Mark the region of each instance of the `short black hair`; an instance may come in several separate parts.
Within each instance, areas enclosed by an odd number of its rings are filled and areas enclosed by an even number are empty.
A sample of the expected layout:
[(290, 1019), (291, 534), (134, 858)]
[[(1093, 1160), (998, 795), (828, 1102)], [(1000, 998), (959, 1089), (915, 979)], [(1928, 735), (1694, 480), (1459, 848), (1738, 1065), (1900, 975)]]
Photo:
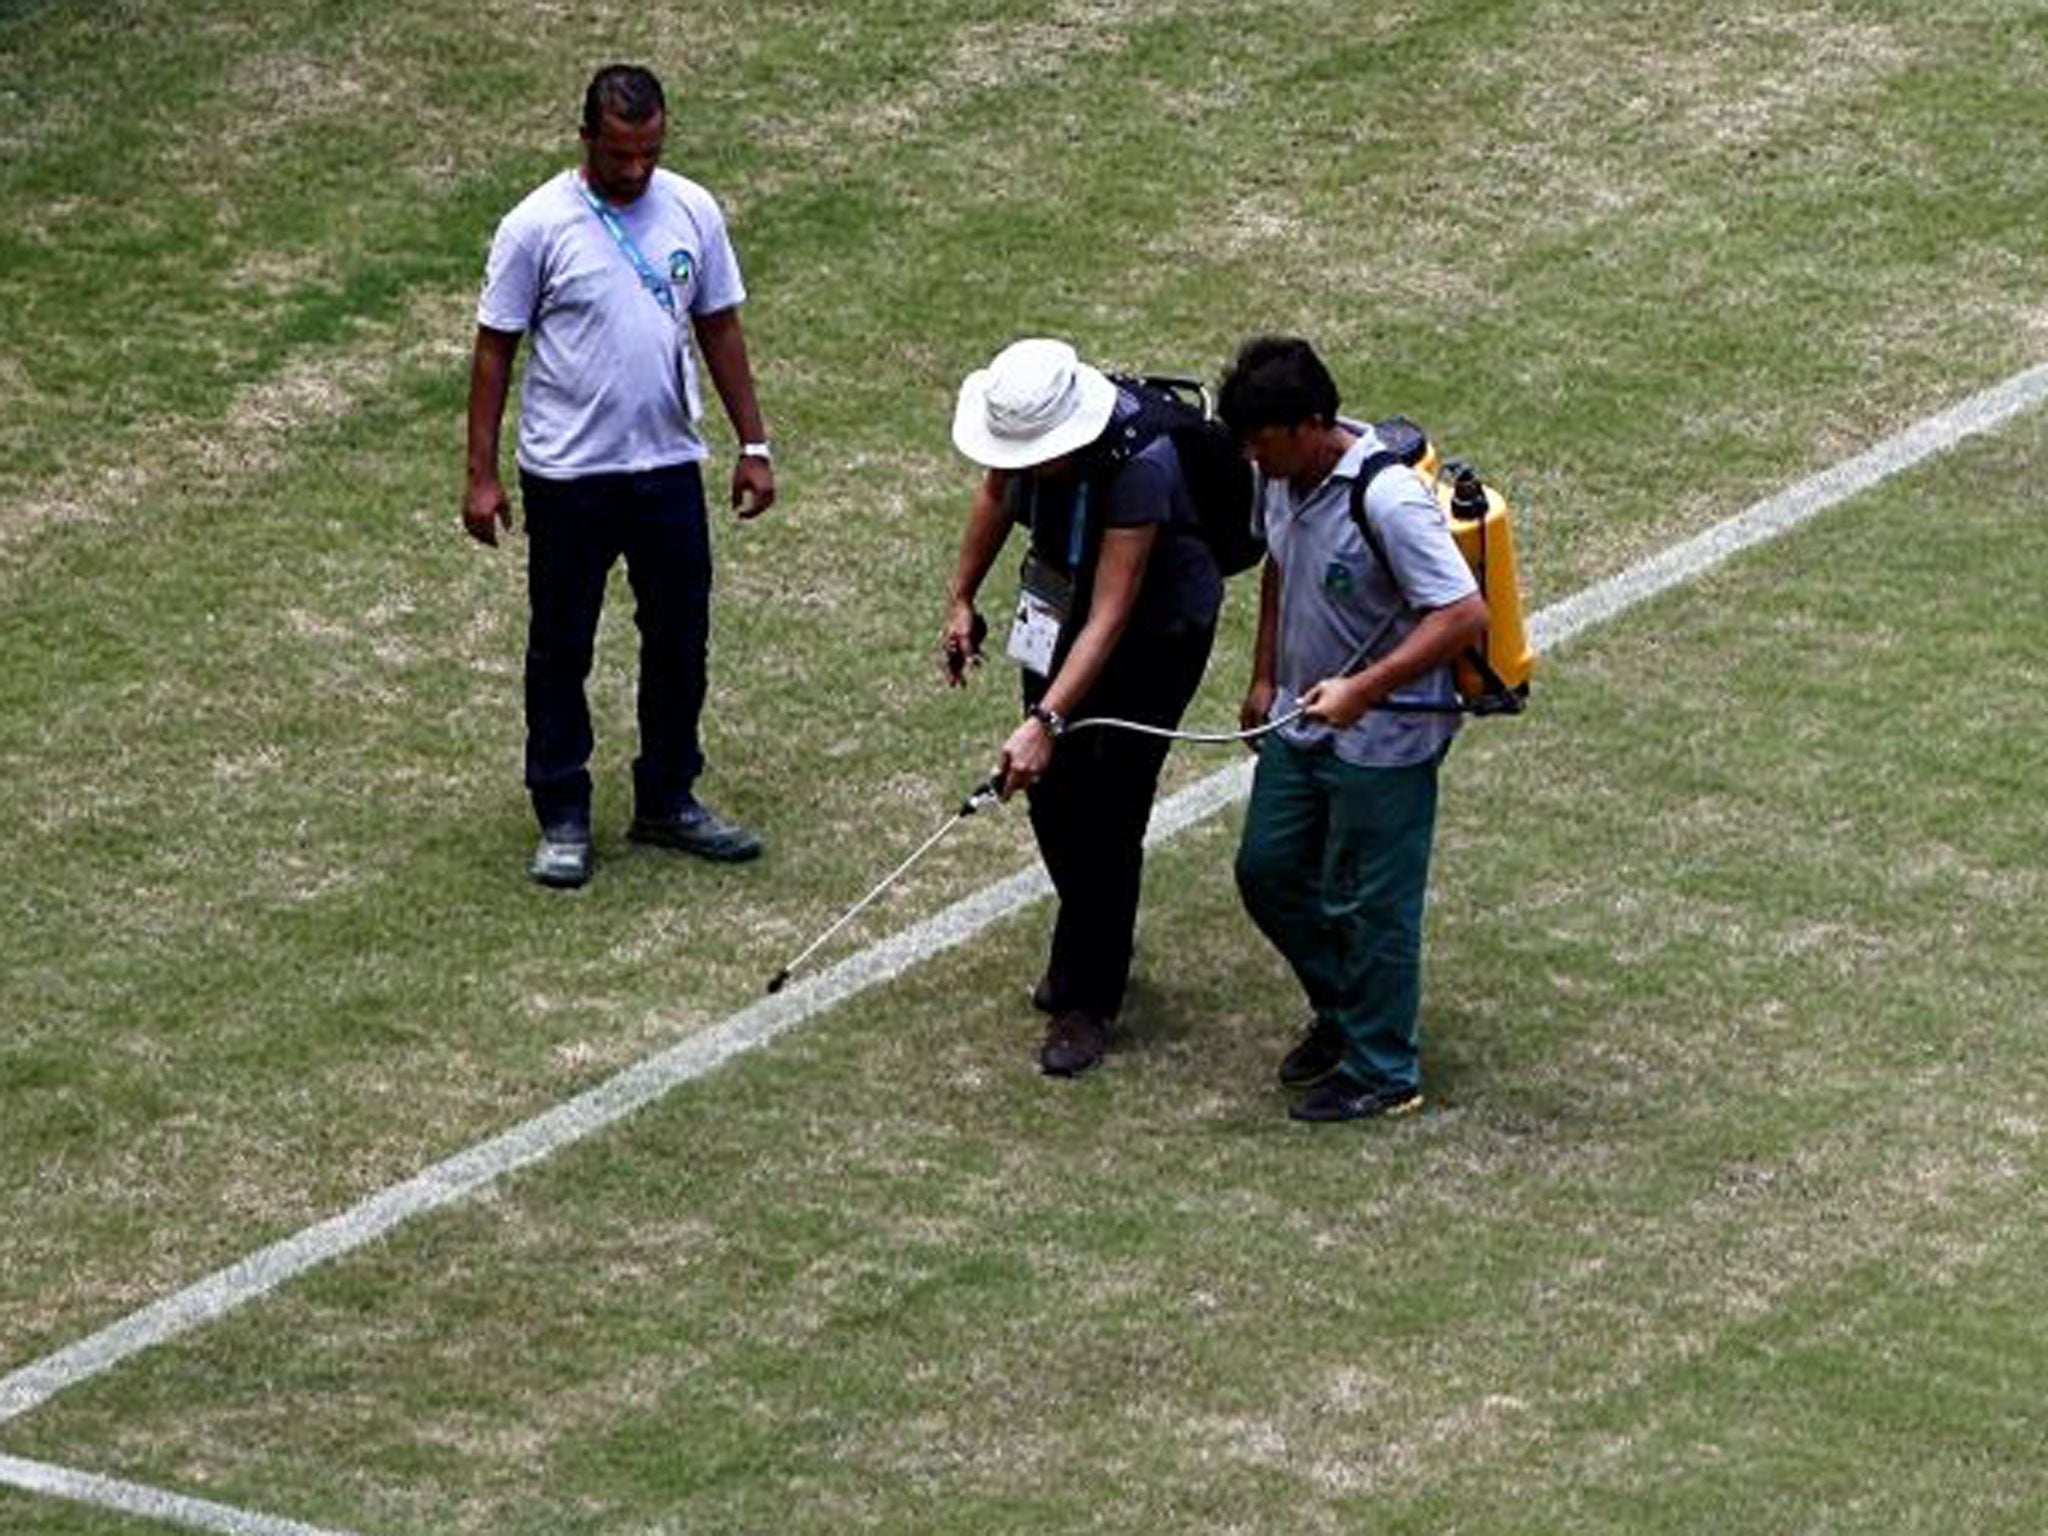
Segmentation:
[(585, 132), (594, 136), (600, 131), (603, 117), (608, 114), (628, 123), (637, 124), (666, 113), (665, 95), (658, 79), (650, 70), (636, 65), (612, 64), (600, 68), (591, 79), (585, 93), (582, 125)]
[(1264, 427), (1290, 428), (1319, 420), (1327, 424), (1335, 421), (1341, 399), (1331, 374), (1308, 342), (1299, 338), (1267, 335), (1246, 341), (1218, 390), (1218, 413), (1233, 435), (1242, 440)]

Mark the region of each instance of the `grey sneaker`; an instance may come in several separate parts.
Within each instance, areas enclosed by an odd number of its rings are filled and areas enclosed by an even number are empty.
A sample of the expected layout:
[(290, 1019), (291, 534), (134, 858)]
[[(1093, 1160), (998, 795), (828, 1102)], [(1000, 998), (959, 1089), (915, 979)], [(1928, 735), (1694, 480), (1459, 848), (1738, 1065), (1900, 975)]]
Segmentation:
[(529, 877), (538, 884), (555, 888), (575, 888), (586, 884), (591, 877), (593, 866), (593, 849), (587, 829), (572, 827), (544, 829), (529, 865)]
[(627, 833), (633, 841), (681, 850), (715, 862), (744, 862), (760, 855), (763, 843), (755, 834), (740, 825), (725, 820), (705, 806), (693, 801), (665, 816), (636, 815)]

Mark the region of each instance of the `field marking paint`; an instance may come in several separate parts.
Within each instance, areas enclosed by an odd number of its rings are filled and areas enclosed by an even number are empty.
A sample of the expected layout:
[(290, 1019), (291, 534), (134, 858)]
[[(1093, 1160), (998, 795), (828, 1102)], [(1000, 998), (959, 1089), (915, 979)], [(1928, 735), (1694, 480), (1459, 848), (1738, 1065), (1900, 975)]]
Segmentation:
[(1970, 437), (1995, 429), (2048, 398), (2048, 364), (2039, 364), (1966, 399), (1676, 545), (1543, 610), (1532, 619), (1529, 638), (1539, 653), (1590, 627), (1606, 621), (1668, 589), (1688, 581), (1731, 556), (1790, 530), (1821, 512)]
[(145, 1485), (55, 1465), (0, 1455), (0, 1484), (49, 1497), (227, 1536), (352, 1536), (342, 1532), (181, 1495)]
[[(1043, 871), (1035, 866), (1005, 878), (779, 994), (771, 995), (558, 1106), (376, 1194), (339, 1214), (272, 1245), (0, 1379), (0, 1425), (25, 1414), (64, 1390), (262, 1297), (297, 1276), (602, 1130), (744, 1051), (750, 1050), (958, 945), (1051, 892)], [(1993, 430), (2048, 398), (2048, 364), (2040, 364), (1966, 399), (1682, 542), (1537, 613), (1530, 622), (1532, 644), (1548, 650), (1823, 512), (1969, 437)], [(1249, 758), (1197, 781), (1155, 806), (1147, 845), (1163, 841), (1244, 797), (1252, 778)], [(196, 1526), (206, 1530), (300, 1533), (314, 1528), (275, 1522)], [(37, 1465), (0, 1458), (1, 1481)], [(102, 1481), (68, 1473), (72, 1498)], [(271, 1521), (195, 1502), (193, 1507), (255, 1522)], [(130, 1489), (174, 1501), (133, 1485), (105, 1482), (108, 1492)]]
[(1050, 892), (1043, 870), (1032, 868), (998, 881), (924, 920), (623, 1070), (583, 1093), (214, 1273), (0, 1380), (0, 1425), (19, 1417), (68, 1387), (90, 1379), (135, 1354), (224, 1316), (309, 1270), (363, 1246), (413, 1218), (460, 1200), (501, 1177), (552, 1155), (739, 1055), (975, 936), (986, 927)]

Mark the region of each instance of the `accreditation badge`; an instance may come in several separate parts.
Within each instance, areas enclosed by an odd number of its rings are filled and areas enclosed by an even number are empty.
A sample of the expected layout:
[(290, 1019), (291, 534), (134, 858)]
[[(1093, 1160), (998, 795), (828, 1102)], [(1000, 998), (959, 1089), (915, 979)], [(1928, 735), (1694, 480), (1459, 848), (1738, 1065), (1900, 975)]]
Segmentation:
[(1060, 636), (1071, 608), (1072, 581), (1033, 554), (1026, 557), (1022, 573), (1017, 606), (1007, 646), (1007, 655), (1036, 676), (1049, 679)]

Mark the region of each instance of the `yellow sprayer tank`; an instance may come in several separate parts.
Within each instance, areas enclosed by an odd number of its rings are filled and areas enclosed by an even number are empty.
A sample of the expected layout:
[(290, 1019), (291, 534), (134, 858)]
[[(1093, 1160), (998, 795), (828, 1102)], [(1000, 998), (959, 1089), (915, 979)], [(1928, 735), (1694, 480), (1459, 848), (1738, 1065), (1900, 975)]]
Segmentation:
[[(1509, 713), (1521, 710), (1536, 660), (1525, 631), (1510, 505), (1498, 491), (1487, 485), (1471, 467), (1456, 460), (1441, 460), (1427, 434), (1407, 416), (1391, 416), (1373, 425), (1384, 451), (1411, 466), (1436, 495), (1462, 556), (1473, 571), (1489, 609), (1489, 626), (1482, 645), (1453, 660), (1457, 686), (1466, 709), (1474, 713)], [(1484, 656), (1484, 669), (1475, 658)]]
[[(1428, 478), (1449, 521), (1455, 541), (1478, 580), (1489, 609), (1489, 625), (1485, 640), (1485, 657), (1496, 678), (1517, 698), (1524, 693), (1537, 659), (1528, 642), (1521, 605), (1511, 506), (1497, 490), (1484, 484), (1471, 469), (1452, 461)], [(1475, 665), (1462, 658), (1455, 664), (1460, 692), (1468, 699), (1479, 699), (1490, 691)]]

